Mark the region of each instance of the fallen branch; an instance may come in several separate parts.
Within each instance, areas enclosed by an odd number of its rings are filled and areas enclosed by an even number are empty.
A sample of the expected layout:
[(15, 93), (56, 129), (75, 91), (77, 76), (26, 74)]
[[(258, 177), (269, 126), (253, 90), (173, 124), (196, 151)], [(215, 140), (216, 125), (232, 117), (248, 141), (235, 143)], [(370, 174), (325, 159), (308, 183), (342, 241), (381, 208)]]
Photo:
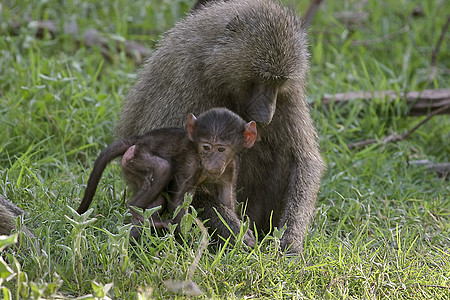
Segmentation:
[(434, 163), (428, 160), (417, 160), (415, 161), (409, 161), (410, 166), (411, 165), (418, 166), (425, 166), (425, 170), (428, 171), (436, 172), (438, 176), (446, 179), (450, 179), (450, 164), (449, 162), (445, 163)]
[(441, 114), (450, 114), (450, 89), (438, 89), (434, 90), (413, 91), (403, 94), (393, 90), (368, 92), (368, 91), (349, 92), (345, 93), (339, 93), (332, 95), (324, 95), (322, 98), (322, 103), (326, 108), (333, 106), (344, 105), (358, 99), (369, 101), (376, 99), (386, 99), (389, 101), (396, 101), (398, 98), (406, 102), (410, 109), (408, 115), (415, 116), (425, 115), (436, 110), (443, 107), (448, 107), (444, 110), (439, 110)]
[[(414, 132), (421, 126), (427, 122), (434, 116), (447, 110), (450, 110), (450, 103), (445, 106), (441, 107), (438, 109), (429, 114), (425, 119), (420, 122), (410, 130), (404, 134), (400, 135), (390, 135), (382, 139), (381, 143), (384, 144), (391, 142), (397, 142), (405, 139), (410, 137), (412, 134)], [(350, 149), (353, 149), (377, 143), (379, 141), (375, 139), (370, 139), (363, 141), (349, 144), (346, 146)]]

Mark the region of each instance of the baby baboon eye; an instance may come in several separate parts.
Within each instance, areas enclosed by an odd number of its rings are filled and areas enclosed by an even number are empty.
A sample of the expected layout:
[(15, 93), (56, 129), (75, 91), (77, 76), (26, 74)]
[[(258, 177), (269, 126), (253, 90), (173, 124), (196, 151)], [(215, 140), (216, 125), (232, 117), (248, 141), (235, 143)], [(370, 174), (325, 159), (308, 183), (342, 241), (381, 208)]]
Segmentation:
[(225, 150), (225, 148), (223, 147), (221, 147), (219, 148), (218, 149), (219, 152), (224, 152)]
[(211, 150), (211, 146), (207, 144), (205, 144), (204, 143), (203, 148), (205, 151), (210, 151)]

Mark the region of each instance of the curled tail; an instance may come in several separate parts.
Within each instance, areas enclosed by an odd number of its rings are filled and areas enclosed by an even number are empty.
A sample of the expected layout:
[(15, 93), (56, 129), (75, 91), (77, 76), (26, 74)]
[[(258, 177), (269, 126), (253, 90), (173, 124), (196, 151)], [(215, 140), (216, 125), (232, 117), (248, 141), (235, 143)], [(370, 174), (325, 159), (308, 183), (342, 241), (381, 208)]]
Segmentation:
[(90, 175), (85, 192), (84, 196), (77, 211), (80, 215), (81, 214), (87, 211), (95, 193), (98, 184), (102, 174), (108, 163), (114, 159), (124, 154), (134, 143), (134, 139), (129, 138), (125, 138), (116, 141), (111, 144), (101, 152), (94, 164), (94, 167)]

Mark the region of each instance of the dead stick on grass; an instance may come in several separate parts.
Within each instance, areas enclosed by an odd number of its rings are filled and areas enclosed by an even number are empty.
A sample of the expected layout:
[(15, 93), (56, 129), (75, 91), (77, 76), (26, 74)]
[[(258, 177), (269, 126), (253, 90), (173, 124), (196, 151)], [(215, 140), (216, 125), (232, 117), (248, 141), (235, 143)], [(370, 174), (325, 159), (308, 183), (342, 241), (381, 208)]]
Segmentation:
[[(414, 91), (406, 92), (406, 93), (393, 90), (375, 91), (372, 92), (368, 91), (356, 91), (341, 93), (330, 95), (324, 95), (321, 102), (322, 106), (326, 108), (346, 105), (359, 98), (365, 102), (369, 101), (373, 101), (376, 99), (384, 99), (389, 102), (395, 102), (399, 100), (402, 104), (404, 101), (408, 108), (407, 114), (412, 116), (427, 115), (432, 111), (439, 108), (450, 104), (450, 89), (428, 89), (430, 90)], [(450, 114), (450, 108), (445, 111), (440, 112)]]
[[(405, 139), (410, 137), (413, 132), (414, 132), (421, 126), (427, 122), (434, 116), (447, 109), (450, 108), (450, 105), (446, 105), (436, 110), (431, 113), (423, 120), (406, 133), (401, 135), (390, 135), (384, 138), (383, 137), (382, 143), (385, 144), (389, 142), (397, 142)], [(350, 150), (353, 149), (377, 143), (377, 139), (369, 139), (364, 141), (348, 144), (347, 146)]]

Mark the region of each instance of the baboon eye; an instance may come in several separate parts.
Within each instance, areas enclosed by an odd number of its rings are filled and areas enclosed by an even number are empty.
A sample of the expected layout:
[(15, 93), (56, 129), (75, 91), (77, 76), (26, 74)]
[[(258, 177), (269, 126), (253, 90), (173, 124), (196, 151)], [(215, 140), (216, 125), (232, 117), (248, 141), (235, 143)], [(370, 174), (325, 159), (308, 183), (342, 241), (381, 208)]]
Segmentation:
[(221, 147), (219, 148), (218, 149), (219, 152), (224, 152), (225, 150), (225, 148), (223, 147)]
[(204, 150), (209, 151), (211, 150), (211, 146), (206, 144), (204, 144), (203, 147)]

